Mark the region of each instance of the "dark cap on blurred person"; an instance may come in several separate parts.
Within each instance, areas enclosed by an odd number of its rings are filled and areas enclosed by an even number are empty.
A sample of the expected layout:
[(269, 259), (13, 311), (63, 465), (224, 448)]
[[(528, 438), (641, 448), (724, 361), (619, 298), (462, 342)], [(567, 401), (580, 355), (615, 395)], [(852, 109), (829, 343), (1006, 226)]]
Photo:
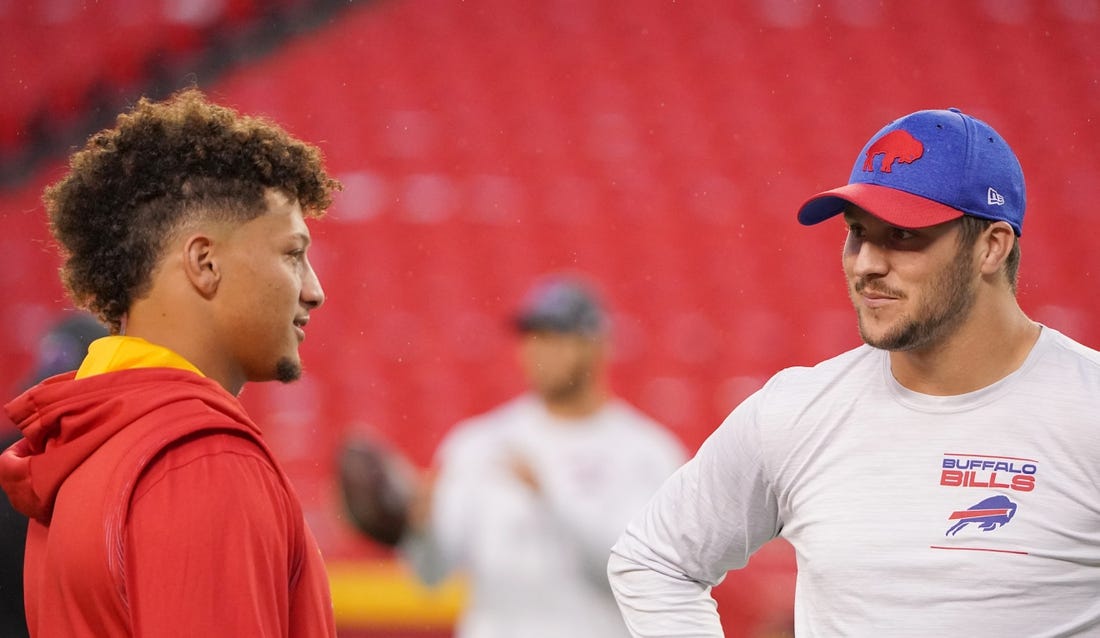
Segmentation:
[(607, 328), (607, 318), (599, 300), (592, 288), (578, 278), (558, 275), (545, 278), (535, 285), (525, 296), (515, 317), (515, 326), (522, 332), (539, 330), (595, 336), (605, 333)]
[(41, 338), (37, 346), (34, 368), (29, 378), (24, 383), (24, 387), (30, 387), (49, 377), (79, 368), (86, 355), (89, 344), (93, 341), (109, 334), (107, 328), (90, 315), (81, 313), (66, 316), (51, 327)]

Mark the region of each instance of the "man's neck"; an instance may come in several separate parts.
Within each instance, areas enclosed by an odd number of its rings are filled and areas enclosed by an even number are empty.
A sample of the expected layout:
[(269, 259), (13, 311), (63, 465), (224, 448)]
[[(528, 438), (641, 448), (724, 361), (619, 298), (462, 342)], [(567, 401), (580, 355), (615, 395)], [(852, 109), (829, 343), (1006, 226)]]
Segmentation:
[(554, 416), (565, 420), (581, 419), (593, 415), (601, 409), (609, 398), (606, 390), (590, 387), (582, 391), (568, 397), (554, 400), (543, 397), (542, 401), (548, 412)]
[(127, 336), (138, 337), (167, 348), (185, 358), (206, 376), (218, 383), (235, 397), (239, 394), (245, 382), (244, 376), (237, 370), (225, 364), (225, 358), (220, 356), (224, 349), (211, 332), (202, 330), (204, 320), (189, 311), (193, 306), (178, 305), (167, 307), (158, 303), (156, 299), (144, 299), (134, 303), (129, 314), (126, 329)]
[(987, 387), (1014, 372), (1024, 363), (1039, 337), (1042, 328), (1026, 316), (1013, 299), (1010, 305), (975, 310), (967, 320), (950, 335), (929, 347), (911, 351), (890, 352), (891, 371), (896, 380), (903, 386), (913, 391), (931, 395), (950, 396), (968, 393)]

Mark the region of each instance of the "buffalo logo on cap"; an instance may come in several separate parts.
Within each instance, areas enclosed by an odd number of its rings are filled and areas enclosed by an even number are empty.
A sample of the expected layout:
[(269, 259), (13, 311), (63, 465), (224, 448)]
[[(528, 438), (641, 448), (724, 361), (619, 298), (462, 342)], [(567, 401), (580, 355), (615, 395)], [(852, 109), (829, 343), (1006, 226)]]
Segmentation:
[(863, 168), (864, 172), (874, 172), (873, 163), (876, 155), (883, 155), (879, 171), (886, 173), (892, 172), (892, 167), (895, 161), (909, 164), (923, 156), (924, 148), (923, 144), (904, 129), (897, 129), (888, 133), (877, 140), (868, 148)]

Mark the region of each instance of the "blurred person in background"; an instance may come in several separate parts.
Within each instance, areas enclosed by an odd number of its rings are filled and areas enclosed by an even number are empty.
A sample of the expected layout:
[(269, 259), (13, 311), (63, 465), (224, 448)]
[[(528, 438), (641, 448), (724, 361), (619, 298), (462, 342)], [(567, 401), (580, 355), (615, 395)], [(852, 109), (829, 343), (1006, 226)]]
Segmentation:
[(937, 636), (963, 631), (982, 636), (1067, 636), (1100, 634), (1100, 393), (1100, 353), (1026, 317), (1015, 297), (1025, 199), (1024, 175), (1015, 154), (999, 134), (977, 118), (952, 109), (917, 112), (895, 120), (871, 138), (856, 159), (847, 185), (814, 196), (799, 209), (798, 221), (809, 226), (841, 214), (848, 231), (841, 260), (864, 345), (815, 366), (783, 370), (743, 403), (664, 486), (616, 544), (608, 566), (613, 588), (634, 637), (722, 636), (710, 589), (730, 570), (741, 568), (761, 545), (777, 535), (791, 541), (798, 559), (794, 629), (803, 636)]
[(611, 545), (656, 489), (687, 458), (683, 447), (667, 430), (610, 392), (606, 376), (609, 328), (607, 316), (592, 290), (579, 280), (558, 275), (538, 283), (527, 295), (514, 321), (519, 335), (519, 362), (531, 391), (488, 412), (458, 424), (443, 441), (436, 455), (435, 476), (413, 531), (401, 546), (421, 579), (433, 584), (456, 568), (465, 571), (471, 582), (470, 600), (457, 629), (458, 638), (521, 636), (528, 638), (609, 638), (627, 635), (608, 586), (605, 568)]
[(304, 218), (323, 215), (338, 184), (324, 172), (319, 150), (293, 138), (268, 120), (245, 116), (210, 102), (196, 89), (187, 89), (162, 102), (141, 101), (72, 156), (68, 173), (44, 193), (51, 231), (63, 253), (62, 280), (75, 305), (93, 312), (112, 333), (92, 343), (78, 370), (42, 381), (4, 407), (24, 437), (0, 455), (0, 483), (14, 507), (29, 517), (25, 562), (26, 610), (31, 636), (333, 636), (336, 632), (324, 564), (292, 486), (236, 397), (247, 381), (294, 381), (302, 372), (298, 349), (310, 314), (325, 298), (307, 256), (311, 236)]
[[(531, 390), (490, 411), (455, 425), (437, 450), (433, 468), (402, 501), (412, 507), (402, 528), (388, 528), (382, 542), (395, 543), (423, 581), (433, 585), (457, 570), (469, 578), (469, 599), (456, 628), (457, 638), (623, 638), (627, 632), (609, 589), (605, 568), (612, 543), (661, 483), (687, 458), (681, 443), (664, 428), (610, 392), (606, 375), (609, 342), (608, 319), (591, 287), (579, 278), (557, 274), (538, 283), (528, 294), (514, 320), (519, 335), (518, 358)], [(376, 483), (353, 480), (344, 482), (352, 516), (362, 522), (384, 498), (362, 498)], [(357, 470), (365, 478), (375, 467), (391, 464), (386, 456), (360, 459)]]
[[(13, 508), (5, 495), (0, 491), (0, 637), (17, 638), (28, 636), (23, 601), (23, 562), (28, 519)], [(57, 322), (42, 336), (37, 345), (34, 367), (28, 379), (21, 383), (17, 394), (47, 378), (78, 368), (91, 342), (108, 334), (107, 329), (90, 315), (80, 313), (67, 316)], [(0, 411), (0, 450), (5, 449), (22, 437), (5, 412)]]

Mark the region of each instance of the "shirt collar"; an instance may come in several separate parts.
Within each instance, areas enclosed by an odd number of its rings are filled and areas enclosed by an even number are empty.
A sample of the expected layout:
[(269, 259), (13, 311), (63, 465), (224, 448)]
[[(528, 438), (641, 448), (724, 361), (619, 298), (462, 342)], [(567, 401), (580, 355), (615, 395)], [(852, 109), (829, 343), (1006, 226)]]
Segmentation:
[(77, 379), (120, 370), (136, 368), (164, 367), (188, 370), (202, 376), (202, 372), (183, 357), (171, 350), (137, 337), (121, 336), (108, 336), (93, 341), (88, 348), (88, 353), (76, 374)]

